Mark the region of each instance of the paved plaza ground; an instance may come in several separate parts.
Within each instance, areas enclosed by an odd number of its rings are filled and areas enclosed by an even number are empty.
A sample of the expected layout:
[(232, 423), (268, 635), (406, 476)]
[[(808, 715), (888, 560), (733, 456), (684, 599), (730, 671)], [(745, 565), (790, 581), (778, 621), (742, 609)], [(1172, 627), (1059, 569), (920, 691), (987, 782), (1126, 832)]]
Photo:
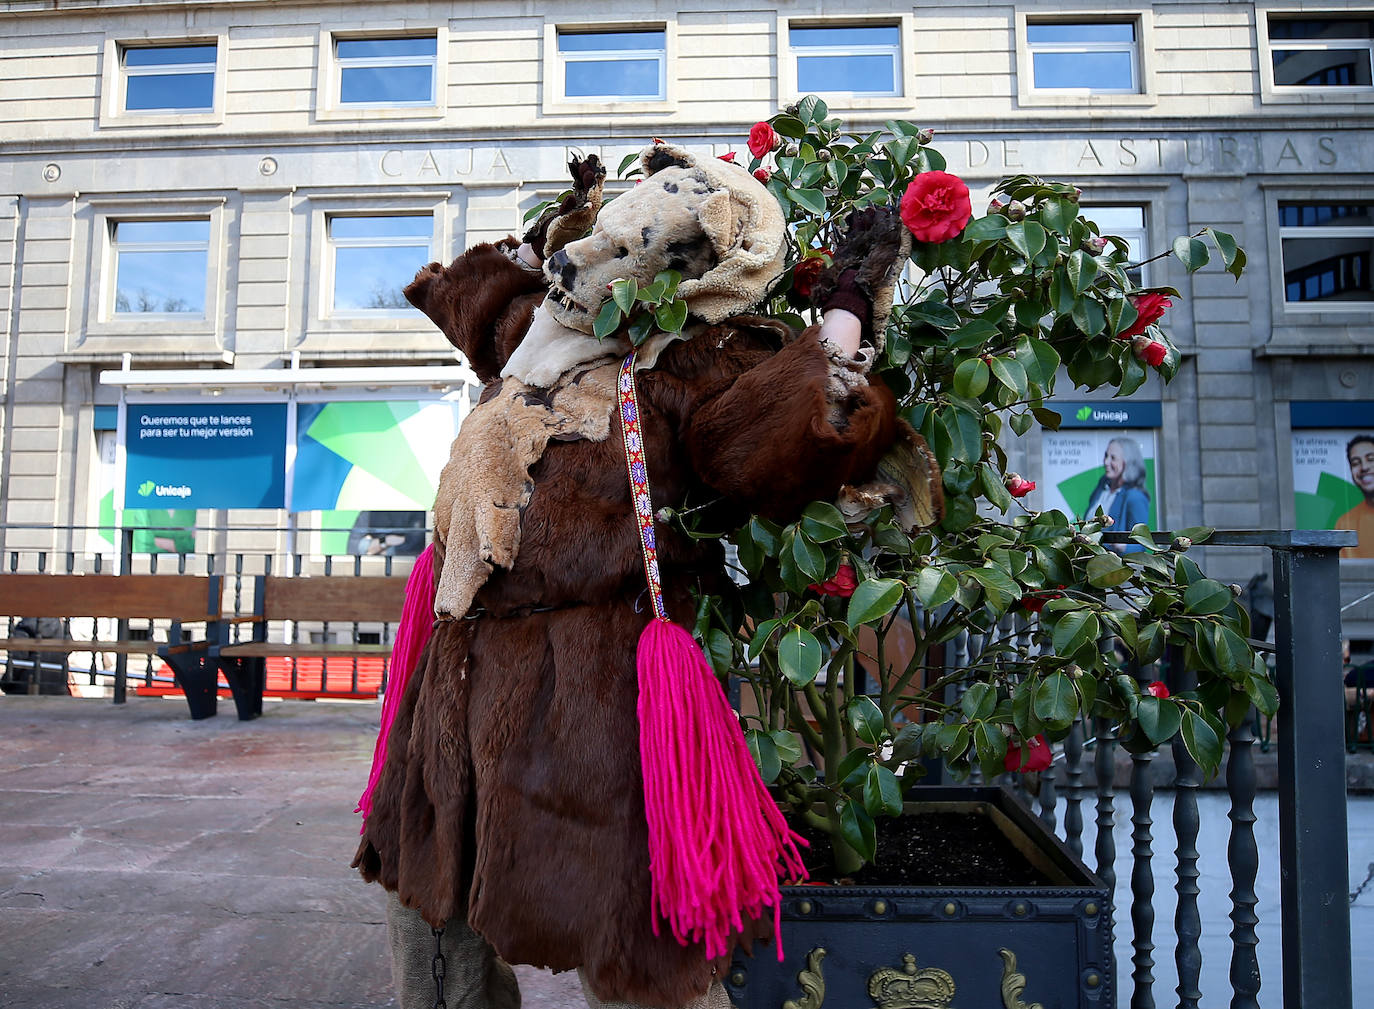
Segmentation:
[[(269, 703), (264, 718), (241, 724), (228, 712), (192, 723), (182, 701), (140, 698), (120, 707), (99, 699), (0, 696), (0, 1004), (11, 1009), (253, 1009), (289, 1004), (295, 1009), (349, 1009), (392, 1005), (382, 894), (347, 868), (357, 839), (357, 818), (351, 811), (368, 771), (378, 714), (378, 704)], [(1229, 932), (1225, 843), (1226, 794), (1213, 791), (1202, 800), (1204, 1005), (1224, 1006)], [(1270, 792), (1256, 804), (1261, 854), (1260, 958), (1266, 976), (1261, 1005), (1279, 1005), (1276, 801)], [(1172, 1004), (1172, 842), (1166, 806), (1156, 814), (1158, 1005)], [(1352, 905), (1356, 993), (1374, 988), (1374, 881)], [(525, 1006), (563, 1009), (582, 1006), (575, 976), (520, 968)], [(1355, 796), (1349, 806), (1352, 891), (1365, 880), (1374, 861), (1374, 796)], [(1118, 908), (1129, 902), (1129, 802), (1122, 800), (1117, 813)], [(1129, 915), (1119, 909), (1116, 928), (1123, 981), (1129, 977)], [(1092, 852), (1091, 816), (1086, 846)]]

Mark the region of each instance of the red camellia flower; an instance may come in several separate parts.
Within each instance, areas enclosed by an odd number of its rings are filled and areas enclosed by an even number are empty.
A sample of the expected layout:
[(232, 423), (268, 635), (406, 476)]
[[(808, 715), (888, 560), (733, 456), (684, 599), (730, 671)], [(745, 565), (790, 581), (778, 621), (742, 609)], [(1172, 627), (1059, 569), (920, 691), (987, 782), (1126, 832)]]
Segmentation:
[(820, 594), (845, 598), (851, 597), (857, 586), (857, 579), (852, 565), (845, 563), (840, 565), (834, 577), (819, 584), (813, 584), (808, 587)]
[(817, 279), (826, 266), (826, 260), (821, 256), (813, 256), (802, 259), (794, 268), (793, 279), (793, 289), (803, 298), (810, 296), (813, 287)]
[(761, 167), (754, 170), (753, 174), (755, 178), (762, 183), (767, 184), (772, 175), (768, 169)]
[(1165, 699), (1170, 696), (1170, 692), (1168, 688), (1162, 681), (1156, 680), (1148, 684), (1145, 691), (1155, 697), (1161, 699)]
[(1037, 484), (1033, 481), (1028, 481), (1013, 472), (1007, 475), (1005, 482), (1008, 492), (1015, 498), (1021, 498), (1035, 490)]
[(732, 151), (718, 157), (720, 160), (732, 163), (735, 161), (736, 153)]
[(777, 142), (777, 134), (768, 122), (759, 121), (750, 130), (747, 145), (750, 152), (754, 157), (761, 159), (774, 148)]
[(900, 204), (900, 217), (916, 239), (923, 242), (940, 243), (957, 236), (971, 220), (972, 210), (968, 186), (956, 176), (942, 171), (929, 171), (917, 174), (905, 191)]
[(1132, 296), (1131, 301), (1137, 312), (1137, 319), (1128, 329), (1118, 334), (1118, 339), (1126, 340), (1143, 334), (1148, 327), (1158, 321), (1172, 305), (1171, 299), (1165, 295), (1151, 292)]
[(1026, 611), (1039, 614), (1047, 603), (1054, 599), (1064, 597), (1061, 592), (1037, 592), (1025, 595), (1019, 601), (1019, 605)]
[(1026, 744), (1024, 754), (1021, 743), (1015, 739), (1009, 740), (1004, 766), (1007, 771), (1042, 771), (1048, 769), (1051, 765), (1053, 757), (1052, 751), (1044, 735), (1038, 734)]
[(1166, 360), (1168, 352), (1166, 345), (1157, 341), (1151, 341), (1138, 336), (1133, 342), (1133, 349), (1136, 356), (1145, 363), (1153, 367), (1158, 367)]

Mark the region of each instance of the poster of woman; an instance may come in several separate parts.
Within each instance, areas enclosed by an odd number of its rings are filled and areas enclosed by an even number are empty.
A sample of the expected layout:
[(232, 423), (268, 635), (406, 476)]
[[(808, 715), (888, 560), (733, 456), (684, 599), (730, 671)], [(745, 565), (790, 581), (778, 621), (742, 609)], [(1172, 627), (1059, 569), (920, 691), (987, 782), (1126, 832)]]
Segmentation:
[(1300, 529), (1339, 529), (1356, 531), (1359, 539), (1358, 546), (1341, 550), (1341, 558), (1374, 559), (1374, 427), (1367, 429), (1319, 429), (1293, 430), (1292, 437), (1295, 506), (1295, 526)]
[[(1058, 509), (1076, 518), (1089, 518), (1100, 512), (1110, 518), (1112, 531), (1128, 532), (1140, 522), (1155, 529), (1157, 520), (1155, 484), (1155, 431), (1148, 429), (1115, 430), (1067, 429), (1043, 434), (1042, 455), (1046, 509)], [(1135, 552), (1144, 548), (1132, 544), (1113, 547), (1120, 552)]]

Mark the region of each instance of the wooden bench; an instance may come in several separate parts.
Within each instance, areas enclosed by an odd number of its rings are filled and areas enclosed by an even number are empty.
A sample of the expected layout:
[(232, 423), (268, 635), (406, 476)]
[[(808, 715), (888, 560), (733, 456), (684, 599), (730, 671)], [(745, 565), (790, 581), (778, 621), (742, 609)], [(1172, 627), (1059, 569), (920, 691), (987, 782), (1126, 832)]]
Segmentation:
[[(0, 618), (114, 618), (124, 630), (130, 618), (170, 621), (168, 641), (132, 640), (121, 636), (108, 640), (79, 640), (68, 638), (0, 636), (0, 647), (11, 660), (14, 653), (100, 653), (157, 655), (167, 663), (186, 696), (192, 718), (203, 718), (216, 713), (217, 667), (208, 647), (222, 640), (223, 628), (221, 607), (222, 577), (217, 575), (187, 575), (23, 574), (0, 574)], [(182, 623), (205, 624), (203, 640), (182, 642)], [(37, 660), (29, 660), (36, 673)], [(117, 681), (117, 694), (123, 686)]]
[[(232, 690), (236, 681), (260, 714), (268, 659), (387, 659), (392, 645), (353, 642), (353, 625), (361, 623), (389, 623), (395, 626), (401, 619), (406, 579), (371, 577), (295, 577), (260, 575), (253, 578), (253, 612), (225, 620), (225, 626), (248, 624), (252, 627), (250, 639), (231, 643), (227, 639), (210, 649)], [(344, 625), (350, 640), (335, 642), (269, 641), (269, 624), (290, 624), (298, 635), (300, 623), (318, 623), (327, 628)]]

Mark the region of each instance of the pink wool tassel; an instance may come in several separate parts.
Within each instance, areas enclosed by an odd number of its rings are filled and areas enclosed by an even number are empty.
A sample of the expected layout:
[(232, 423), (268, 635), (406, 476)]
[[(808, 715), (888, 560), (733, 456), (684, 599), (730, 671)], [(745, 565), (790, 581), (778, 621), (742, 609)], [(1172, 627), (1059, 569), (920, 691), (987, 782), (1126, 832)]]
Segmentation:
[(667, 619), (654, 618), (643, 632), (638, 645), (640, 747), (649, 838), (653, 929), (659, 935), (659, 917), (666, 919), (678, 943), (701, 942), (709, 959), (727, 954), (731, 935), (744, 929), (744, 914), (753, 919), (772, 906), (779, 962), (783, 959), (780, 922), (779, 872), (798, 880), (808, 875), (795, 844), (807, 842), (792, 833), (762, 781), (739, 726), (739, 722), (699, 646), (686, 630)]
[(406, 685), (433, 631), (435, 586), (433, 572), (433, 546), (431, 542), (417, 558), (406, 585), (402, 616), (393, 646), (389, 679), (382, 706), (379, 732), (375, 745), (369, 780), (355, 810), (364, 816), (363, 830), (372, 808), (372, 797), (385, 763), (388, 740)]

